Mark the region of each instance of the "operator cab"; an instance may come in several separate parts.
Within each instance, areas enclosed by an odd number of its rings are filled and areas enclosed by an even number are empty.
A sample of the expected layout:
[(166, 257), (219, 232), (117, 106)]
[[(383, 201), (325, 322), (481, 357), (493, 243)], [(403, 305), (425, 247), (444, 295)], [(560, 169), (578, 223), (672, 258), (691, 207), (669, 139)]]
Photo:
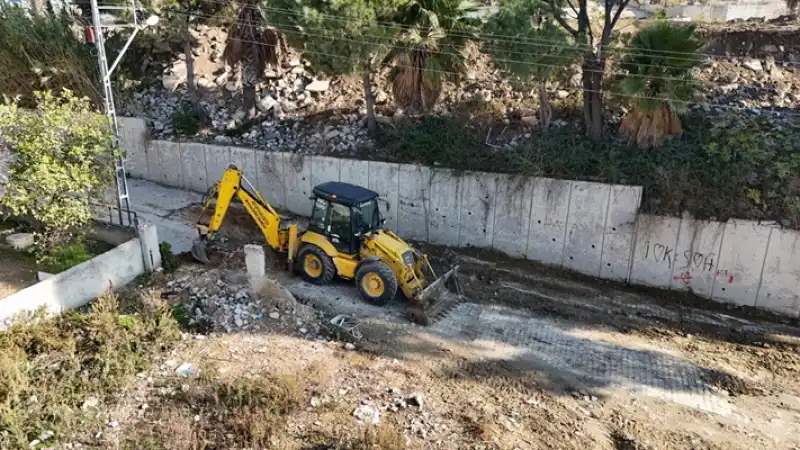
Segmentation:
[(309, 229), (315, 232), (327, 237), (337, 250), (343, 253), (352, 254), (357, 254), (361, 244), (361, 237), (366, 234), (380, 229), (384, 222), (381, 216), (378, 205), (378, 193), (363, 187), (343, 182), (327, 182), (315, 186), (313, 190), (313, 205)]

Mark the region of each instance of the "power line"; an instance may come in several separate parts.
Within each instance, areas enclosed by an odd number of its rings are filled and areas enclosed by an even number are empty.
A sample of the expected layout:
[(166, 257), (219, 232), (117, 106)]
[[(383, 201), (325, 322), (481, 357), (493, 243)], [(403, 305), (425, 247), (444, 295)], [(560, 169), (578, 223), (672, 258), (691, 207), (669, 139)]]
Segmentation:
[[(710, 59), (733, 59), (733, 56), (672, 51), (668, 50), (647, 50), (626, 46), (605, 46), (604, 49), (611, 52), (621, 52), (641, 56), (672, 55), (681, 55), (693, 57), (704, 57)], [(566, 48), (590, 49), (589, 45), (576, 42), (572, 45), (566, 45), (561, 41), (530, 38), (508, 35), (488, 33), (483, 32), (483, 36), (514, 44), (529, 44), (535, 46), (560, 46)], [(263, 11), (272, 11), (290, 15), (301, 16), (298, 12), (288, 9), (265, 6), (261, 6), (254, 8)], [(449, 30), (448, 34), (452, 36), (479, 40), (483, 39), (478, 33), (472, 34)], [(376, 21), (376, 25), (384, 28), (407, 29), (411, 27), (383, 21)], [(350, 21), (348, 17), (319, 13), (320, 17), (346, 22)], [(781, 60), (775, 60), (776, 63), (795, 65), (800, 65), (800, 62)], [(208, 2), (226, 5), (230, 3), (219, 0), (208, 0)], [(634, 50), (645, 53), (629, 52)], [(242, 7), (252, 7), (246, 5)]]
[[(614, 71), (595, 69), (582, 69), (586, 72), (613, 75), (620, 75), (630, 77), (649, 79), (653, 79), (686, 83), (695, 83), (711, 85), (726, 84), (722, 82), (706, 80), (697, 80), (655, 75), (632, 74), (624, 71)], [(555, 69), (561, 69), (564, 67), (554, 64), (550, 64), (499, 58), (491, 58), (495, 62), (514, 64)], [(330, 36), (312, 33), (305, 31), (296, 31), (283, 28), (277, 28), (283, 33), (304, 36), (310, 36), (326, 38)], [(371, 41), (361, 40), (343, 37), (338, 37), (335, 39), (358, 44), (370, 43), (368, 44), (375, 44), (379, 41)], [(434, 54), (458, 57), (462, 57), (461, 53), (456, 53), (439, 50), (429, 50), (430, 53)], [(578, 59), (554, 54), (546, 54), (538, 56), (575, 61), (577, 64)], [(647, 67), (654, 67), (658, 69), (667, 68), (675, 68), (675, 66), (669, 66), (654, 64), (638, 64), (638, 66)], [(322, 27), (306, 27), (306, 29), (329, 31), (332, 30)], [(276, 26), (264, 25), (255, 25), (256, 28), (265, 29)], [(387, 42), (386, 47), (402, 48), (403, 47), (390, 44)], [(369, 35), (363, 35), (366, 37), (372, 37), (378, 39), (382, 38), (381, 36)], [(253, 26), (253, 21), (246, 21), (249, 23)], [(528, 55), (535, 55), (532, 53), (522, 53)], [(200, 17), (210, 17), (208, 16), (200, 15)]]
[[(696, 102), (671, 98), (662, 98), (656, 97), (628, 95), (602, 90), (582, 89), (576, 89), (584, 93), (611, 94), (618, 97), (637, 99), (644, 99), (688, 105), (695, 105), (708, 106), (716, 108), (741, 111), (754, 110), (756, 109), (763, 112), (767, 112), (778, 115), (796, 116), (800, 117), (800, 113), (792, 111), (781, 111), (774, 109), (769, 109), (750, 107), (740, 107), (703, 102)], [(337, 55), (326, 53), (309, 51), (307, 53), (336, 58), (350, 59), (347, 56)], [(461, 74), (451, 71), (432, 69), (425, 69), (430, 72), (460, 76)], [(263, 46), (268, 46), (265, 43), (256, 41), (241, 39), (235, 39), (240, 42)], [(417, 66), (396, 64), (395, 63), (394, 67), (417, 70)], [(524, 81), (519, 82), (523, 84), (528, 84)]]

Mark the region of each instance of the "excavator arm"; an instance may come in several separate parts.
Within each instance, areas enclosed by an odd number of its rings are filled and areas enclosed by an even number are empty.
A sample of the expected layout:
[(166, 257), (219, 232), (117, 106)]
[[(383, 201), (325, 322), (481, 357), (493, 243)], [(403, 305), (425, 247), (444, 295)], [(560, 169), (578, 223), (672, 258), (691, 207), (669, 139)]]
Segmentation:
[[(200, 238), (192, 248), (192, 255), (201, 262), (205, 263), (209, 262), (206, 250), (206, 242), (213, 239), (221, 227), (234, 197), (239, 200), (260, 229), (268, 245), (277, 252), (289, 252), (289, 260), (292, 261), (298, 235), (296, 224), (291, 224), (288, 229), (281, 229), (281, 218), (277, 212), (249, 182), (238, 168), (232, 165), (224, 172), (220, 181), (211, 188), (206, 195), (203, 209), (197, 223), (197, 227)], [(213, 201), (217, 200), (213, 213), (204, 225), (204, 219)]]

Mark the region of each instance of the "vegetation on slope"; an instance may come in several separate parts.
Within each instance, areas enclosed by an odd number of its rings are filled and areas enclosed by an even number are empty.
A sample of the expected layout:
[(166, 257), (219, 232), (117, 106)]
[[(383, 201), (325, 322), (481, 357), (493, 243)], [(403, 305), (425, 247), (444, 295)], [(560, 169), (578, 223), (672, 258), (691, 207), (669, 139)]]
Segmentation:
[(520, 173), (528, 175), (636, 185), (644, 186), (643, 211), (651, 213), (678, 216), (687, 211), (696, 217), (723, 220), (733, 217), (776, 220), (785, 226), (800, 228), (800, 130), (797, 126), (778, 128), (767, 118), (740, 113), (717, 118), (705, 112), (693, 111), (687, 115), (682, 135), (667, 142), (657, 151), (644, 151), (626, 144), (623, 137), (607, 137), (599, 144), (591, 143), (572, 127), (556, 128), (512, 149), (489, 149), (485, 143), (486, 129), (464, 125), (456, 119), (432, 117), (392, 130), (383, 130), (379, 136), (377, 152), (381, 158), (394, 161), (413, 162), (462, 170)]

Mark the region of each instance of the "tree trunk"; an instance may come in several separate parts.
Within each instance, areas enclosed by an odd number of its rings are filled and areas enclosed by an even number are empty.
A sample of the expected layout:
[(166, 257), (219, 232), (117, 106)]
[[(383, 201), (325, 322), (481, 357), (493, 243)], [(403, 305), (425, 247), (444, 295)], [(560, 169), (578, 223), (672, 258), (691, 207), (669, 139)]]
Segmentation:
[(602, 56), (598, 57), (592, 53), (584, 55), (584, 60), (582, 66), (582, 80), (584, 104), (584, 118), (587, 137), (594, 142), (598, 142), (602, 139), (603, 125), (602, 114), (603, 110), (602, 89), (602, 78), (604, 66)]
[(363, 74), (362, 80), (364, 87), (364, 92), (366, 108), (367, 122), (368, 131), (371, 137), (375, 135), (377, 127), (375, 111), (375, 101), (371, 85), (371, 66), (366, 63)]
[(193, 109), (197, 110), (199, 107), (199, 101), (194, 78), (194, 61), (190, 30), (190, 18), (187, 14), (184, 33), (184, 50), (187, 73), (187, 84), (188, 96)]
[(246, 112), (249, 119), (253, 119), (256, 115), (256, 86), (258, 82), (258, 75), (256, 69), (251, 61), (255, 59), (248, 60), (246, 59), (243, 63), (242, 73), (243, 95), (243, 107)]
[(255, 118), (256, 114), (256, 110), (255, 106), (256, 102), (256, 89), (254, 84), (250, 83), (245, 83), (243, 87), (243, 105), (249, 119)]
[(549, 96), (547, 92), (545, 83), (540, 83), (539, 100), (539, 115), (540, 125), (543, 131), (547, 131), (551, 123), (552, 115), (552, 110), (550, 106)]
[(416, 71), (420, 106), (422, 115), (427, 113), (427, 107), (425, 99), (425, 93), (424, 74), (424, 70), (426, 59), (425, 55), (420, 54), (415, 60), (417, 63), (414, 68)]
[(602, 74), (598, 73), (593, 73), (593, 87), (594, 91), (592, 97), (592, 133), (589, 138), (594, 142), (598, 142), (602, 139), (603, 131), (603, 110), (602, 85)]
[(31, 0), (31, 6), (36, 14), (44, 14), (45, 12), (45, 1), (43, 0)]

